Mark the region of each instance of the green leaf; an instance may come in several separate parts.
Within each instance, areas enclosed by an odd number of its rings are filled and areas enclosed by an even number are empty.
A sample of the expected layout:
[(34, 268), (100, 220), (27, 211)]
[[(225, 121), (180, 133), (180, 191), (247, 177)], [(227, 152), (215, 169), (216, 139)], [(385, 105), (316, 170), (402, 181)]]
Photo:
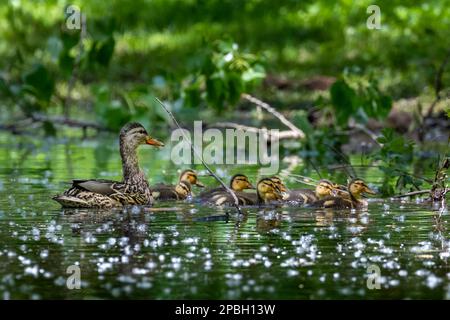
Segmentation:
[(43, 128), (46, 136), (56, 136), (56, 132), (57, 132), (55, 127), (54, 126), (52, 122), (48, 121), (44, 121), (43, 124)]
[(252, 68), (251, 68), (247, 70), (242, 74), (242, 80), (246, 82), (251, 82), (261, 80), (265, 78), (266, 76), (265, 72), (259, 71), (257, 71)]
[(335, 110), (336, 114), (336, 118), (337, 122), (341, 125), (346, 125), (349, 118), (355, 110), (355, 105), (357, 102), (357, 97), (355, 91), (342, 79), (337, 81), (331, 86), (330, 90), (331, 100)]
[(100, 65), (107, 66), (109, 63), (112, 57), (114, 50), (115, 45), (115, 41), (113, 37), (111, 35), (106, 41), (102, 41), (97, 48), (97, 61)]
[(38, 99), (44, 101), (48, 103), (54, 91), (54, 80), (46, 68), (41, 64), (37, 64), (33, 66), (31, 70), (27, 71), (23, 76), (24, 85), (23, 89), (34, 96)]

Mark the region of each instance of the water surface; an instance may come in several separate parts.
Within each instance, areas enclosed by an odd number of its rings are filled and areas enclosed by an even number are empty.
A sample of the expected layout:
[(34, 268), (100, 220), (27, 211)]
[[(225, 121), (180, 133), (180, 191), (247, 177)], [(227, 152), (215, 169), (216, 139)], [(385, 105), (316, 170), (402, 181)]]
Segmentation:
[[(130, 208), (124, 211), (64, 211), (50, 197), (65, 189), (72, 178), (101, 178), (120, 179), (120, 161), (115, 137), (105, 137), (80, 143), (78, 139), (37, 141), (32, 137), (18, 137), (0, 133), (0, 299), (94, 298), (161, 299), (259, 299), (412, 298), (450, 299), (450, 252), (449, 217), (447, 208), (433, 208), (425, 202), (371, 199), (368, 210), (364, 212), (314, 210), (296, 207), (266, 208), (247, 208), (244, 215), (238, 216), (233, 209), (221, 209), (185, 202), (160, 204), (156, 207), (167, 207), (166, 211), (152, 212), (144, 208)], [(170, 148), (140, 150), (141, 161), (151, 181), (176, 182), (179, 168), (169, 162)], [(256, 167), (223, 166), (215, 169), (224, 177), (239, 172), (247, 173), (253, 182), (257, 177)], [(72, 265), (79, 266), (81, 274), (81, 289), (67, 288), (68, 269)], [(375, 187), (379, 177), (370, 174), (364, 177)], [(208, 185), (215, 185), (212, 178), (203, 176), (202, 181)], [(379, 290), (372, 275), (379, 269)]]

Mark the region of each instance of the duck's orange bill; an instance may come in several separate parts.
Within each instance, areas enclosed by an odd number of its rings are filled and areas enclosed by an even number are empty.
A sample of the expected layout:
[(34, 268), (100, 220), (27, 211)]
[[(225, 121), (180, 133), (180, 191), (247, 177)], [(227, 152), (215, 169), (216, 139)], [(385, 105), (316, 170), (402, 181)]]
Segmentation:
[(163, 147), (164, 145), (165, 144), (161, 142), (156, 139), (149, 137), (147, 137), (146, 142), (146, 144), (155, 146), (159, 147)]

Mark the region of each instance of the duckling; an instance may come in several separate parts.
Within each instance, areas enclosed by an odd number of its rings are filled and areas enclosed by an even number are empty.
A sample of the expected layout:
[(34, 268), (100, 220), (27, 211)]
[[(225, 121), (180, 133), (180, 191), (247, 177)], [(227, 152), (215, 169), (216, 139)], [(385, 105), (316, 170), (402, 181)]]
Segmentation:
[[(188, 195), (192, 194), (192, 185), (203, 188), (204, 184), (199, 181), (197, 174), (193, 169), (188, 169), (181, 172), (177, 185), (163, 184), (165, 183), (159, 183), (150, 187), (153, 195), (156, 200), (181, 200), (186, 199)], [(189, 186), (189, 191), (186, 195), (186, 187)], [(188, 186), (185, 182), (189, 183)]]
[(186, 180), (178, 182), (174, 187), (169, 186), (165, 187), (160, 187), (156, 190), (152, 190), (152, 195), (155, 200), (183, 200), (187, 198), (191, 193), (191, 185), (189, 181)]
[(179, 179), (179, 182), (183, 181), (187, 181), (192, 185), (194, 185), (198, 187), (203, 188), (206, 186), (198, 180), (198, 176), (196, 172), (195, 171), (191, 169), (188, 169), (181, 172)]
[(276, 187), (277, 186), (280, 191), (280, 192), (284, 193), (288, 192), (288, 190), (282, 180), (277, 176), (273, 176), (269, 178), (275, 183)]
[(303, 189), (293, 190), (288, 193), (283, 199), (285, 201), (292, 201), (297, 203), (302, 204), (312, 203), (321, 199), (325, 197), (330, 196), (334, 193), (335, 185), (330, 181), (326, 179), (321, 179), (316, 186), (315, 190), (307, 189)]
[[(230, 188), (234, 191), (240, 192), (246, 189), (255, 189), (253, 185), (251, 183), (246, 175), (240, 174), (235, 174), (230, 180)], [(201, 199), (205, 199), (210, 197), (214, 194), (219, 192), (223, 192), (227, 193), (225, 189), (222, 187), (218, 187), (206, 191), (201, 193), (198, 198)]]
[[(269, 178), (262, 178), (258, 183), (256, 188), (257, 192), (255, 193), (248, 193), (241, 191), (235, 191), (235, 194), (238, 199), (239, 205), (259, 205), (268, 204), (282, 200), (282, 194), (276, 184)], [(234, 205), (234, 199), (228, 192), (224, 191), (220, 191), (213, 194), (205, 201), (217, 205)]]
[(163, 143), (149, 136), (144, 127), (138, 123), (128, 123), (121, 129), (119, 138), (120, 142), (120, 153), (122, 161), (123, 181), (120, 182), (116, 181), (99, 179), (81, 180), (73, 180), (71, 188), (67, 190), (61, 195), (54, 196), (53, 199), (59, 203), (64, 207), (73, 208), (106, 208), (119, 207), (127, 205), (149, 205), (153, 203), (153, 198), (147, 181), (144, 173), (140, 168), (138, 163), (137, 148), (141, 145), (150, 145), (158, 147), (164, 146)]
[(344, 209), (360, 209), (368, 206), (367, 200), (362, 199), (362, 193), (377, 194), (368, 187), (364, 180), (356, 178), (349, 182), (348, 187), (349, 196), (348, 197), (344, 195), (335, 197), (329, 196), (315, 202), (310, 206), (313, 207), (325, 208)]

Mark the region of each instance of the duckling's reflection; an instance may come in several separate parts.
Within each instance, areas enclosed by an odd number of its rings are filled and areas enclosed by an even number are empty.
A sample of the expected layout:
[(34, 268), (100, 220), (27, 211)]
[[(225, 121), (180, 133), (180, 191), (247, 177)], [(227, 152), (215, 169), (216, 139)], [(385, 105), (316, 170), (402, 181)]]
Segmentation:
[(320, 227), (327, 226), (332, 226), (334, 223), (334, 210), (326, 209), (324, 210), (317, 210), (315, 213), (315, 215), (316, 225)]
[(269, 209), (265, 209), (259, 210), (256, 216), (256, 229), (258, 233), (267, 233), (275, 229), (280, 228), (282, 220), (282, 208), (273, 208)]
[(314, 213), (317, 226), (322, 227), (326, 227), (333, 226), (337, 222), (344, 222), (347, 229), (354, 235), (360, 235), (367, 231), (368, 227), (370, 223), (369, 215), (367, 214), (367, 210), (357, 210), (350, 212), (347, 210), (343, 210), (324, 209), (320, 210), (316, 210)]

